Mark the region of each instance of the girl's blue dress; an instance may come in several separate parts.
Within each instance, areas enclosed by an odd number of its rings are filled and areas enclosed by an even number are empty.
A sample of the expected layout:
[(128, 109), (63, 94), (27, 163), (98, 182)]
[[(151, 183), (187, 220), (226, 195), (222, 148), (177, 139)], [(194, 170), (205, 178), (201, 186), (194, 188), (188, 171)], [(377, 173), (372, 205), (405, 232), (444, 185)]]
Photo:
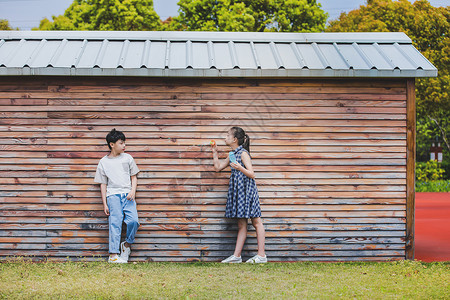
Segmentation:
[[(261, 216), (261, 212), (258, 192), (255, 180), (244, 175), (241, 171), (231, 168), (231, 174), (229, 183), (229, 187), (227, 199), (225, 217), (228, 218), (255, 218)], [(236, 161), (243, 166), (241, 155), (244, 151), (248, 153), (241, 144), (234, 152), (236, 157)]]

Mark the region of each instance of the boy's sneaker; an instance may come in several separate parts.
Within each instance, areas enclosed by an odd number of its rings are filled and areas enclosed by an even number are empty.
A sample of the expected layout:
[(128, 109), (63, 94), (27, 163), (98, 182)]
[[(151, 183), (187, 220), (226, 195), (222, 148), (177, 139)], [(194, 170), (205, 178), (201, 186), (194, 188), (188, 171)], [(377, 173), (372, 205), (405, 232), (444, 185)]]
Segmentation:
[(268, 256), (263, 257), (258, 255), (255, 255), (255, 256), (247, 260), (246, 263), (266, 263), (268, 262), (267, 257)]
[(128, 262), (129, 257), (131, 252), (131, 248), (129, 247), (125, 247), (125, 241), (120, 244), (121, 253), (120, 258), (125, 261)]
[(122, 258), (117, 255), (113, 256), (109, 256), (108, 263), (116, 263), (120, 264), (122, 263), (126, 263), (128, 262), (122, 259)]
[(242, 259), (241, 257), (237, 257), (233, 255), (231, 255), (231, 256), (221, 261), (223, 263), (242, 263)]

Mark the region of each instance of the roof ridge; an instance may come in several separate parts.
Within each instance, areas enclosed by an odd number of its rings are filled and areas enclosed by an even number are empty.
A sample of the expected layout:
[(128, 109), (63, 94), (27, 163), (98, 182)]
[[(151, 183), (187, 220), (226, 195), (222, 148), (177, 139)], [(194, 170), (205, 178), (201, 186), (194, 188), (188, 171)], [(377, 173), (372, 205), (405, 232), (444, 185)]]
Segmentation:
[(349, 42), (365, 43), (369, 42), (388, 43), (411, 43), (411, 39), (403, 32), (342, 32), (336, 33), (332, 32), (310, 33), (265, 32), (218, 32), (196, 31), (0, 31), (0, 39), (69, 39), (85, 39), (89, 40), (93, 39), (126, 40), (152, 40), (156, 41), (160, 40), (181, 41), (222, 41), (226, 42), (231, 41), (276, 42), (305, 42), (309, 43), (316, 42), (320, 43), (333, 42)]

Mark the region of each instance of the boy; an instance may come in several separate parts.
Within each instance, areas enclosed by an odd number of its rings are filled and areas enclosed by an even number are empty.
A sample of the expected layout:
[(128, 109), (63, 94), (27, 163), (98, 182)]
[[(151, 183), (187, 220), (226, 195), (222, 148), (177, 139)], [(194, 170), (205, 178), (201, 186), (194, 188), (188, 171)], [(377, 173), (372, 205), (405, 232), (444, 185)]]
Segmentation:
[[(124, 152), (125, 150), (125, 135), (120, 131), (113, 129), (107, 134), (106, 139), (108, 146), (111, 151), (109, 155), (104, 156), (99, 162), (96, 172), (94, 182), (100, 183), (102, 199), (105, 213), (109, 218), (109, 263), (127, 263), (131, 252), (130, 245), (134, 243), (135, 235), (139, 226), (138, 216), (136, 207), (135, 196), (137, 184), (137, 174), (139, 170), (132, 156)], [(122, 225), (123, 219), (127, 225), (126, 240), (120, 244)], [(117, 255), (121, 252), (120, 257)]]

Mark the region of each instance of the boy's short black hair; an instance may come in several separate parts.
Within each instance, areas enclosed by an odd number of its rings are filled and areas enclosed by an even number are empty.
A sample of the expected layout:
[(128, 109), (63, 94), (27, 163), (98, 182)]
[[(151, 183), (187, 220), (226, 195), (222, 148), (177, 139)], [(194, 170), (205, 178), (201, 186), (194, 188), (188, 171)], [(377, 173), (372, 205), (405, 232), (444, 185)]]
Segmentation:
[(112, 149), (110, 143), (115, 143), (119, 140), (125, 141), (126, 139), (124, 133), (120, 131), (118, 131), (114, 128), (107, 134), (106, 139), (109, 149)]

